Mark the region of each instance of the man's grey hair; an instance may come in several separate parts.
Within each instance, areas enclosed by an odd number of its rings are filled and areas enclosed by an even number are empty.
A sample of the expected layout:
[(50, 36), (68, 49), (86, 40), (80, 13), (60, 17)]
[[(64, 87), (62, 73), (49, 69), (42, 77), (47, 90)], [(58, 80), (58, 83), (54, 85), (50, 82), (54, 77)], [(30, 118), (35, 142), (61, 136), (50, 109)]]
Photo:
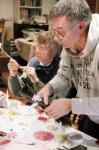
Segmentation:
[(72, 21), (79, 21), (83, 20), (89, 22), (90, 22), (90, 21), (92, 17), (91, 11), (89, 6), (86, 1), (87, 0), (59, 0), (54, 6), (50, 12), (50, 13), (49, 17), (52, 18), (56, 16), (56, 17), (59, 16), (65, 16), (69, 18), (71, 22)]

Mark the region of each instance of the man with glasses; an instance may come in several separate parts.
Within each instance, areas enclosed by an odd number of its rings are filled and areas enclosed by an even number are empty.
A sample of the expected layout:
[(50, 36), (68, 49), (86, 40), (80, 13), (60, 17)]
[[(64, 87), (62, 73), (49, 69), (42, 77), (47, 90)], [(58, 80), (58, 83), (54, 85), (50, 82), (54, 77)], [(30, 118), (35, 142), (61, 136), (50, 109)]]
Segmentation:
[[(89, 7), (86, 1), (84, 0), (61, 0), (56, 3), (56, 4), (52, 9), (50, 13), (51, 27), (54, 33), (60, 41), (64, 48), (62, 52), (61, 58), (60, 67), (56, 76), (44, 87), (40, 90), (38, 94), (43, 98), (45, 103), (48, 104), (48, 97), (53, 94), (55, 94), (63, 98), (53, 100), (53, 101), (45, 110), (46, 113), (50, 116), (56, 118), (58, 118), (62, 116), (72, 109), (75, 113), (84, 114), (88, 114), (89, 116), (86, 124), (86, 128), (84, 131), (89, 134), (97, 138), (99, 138), (99, 115), (98, 117), (99, 109), (99, 104), (98, 100), (99, 94), (99, 15), (97, 14), (92, 15)], [(74, 100), (69, 100), (65, 98), (64, 99), (64, 94), (69, 91), (69, 90), (71, 86), (71, 82), (72, 80), (75, 85), (77, 89), (77, 96), (78, 98)]]

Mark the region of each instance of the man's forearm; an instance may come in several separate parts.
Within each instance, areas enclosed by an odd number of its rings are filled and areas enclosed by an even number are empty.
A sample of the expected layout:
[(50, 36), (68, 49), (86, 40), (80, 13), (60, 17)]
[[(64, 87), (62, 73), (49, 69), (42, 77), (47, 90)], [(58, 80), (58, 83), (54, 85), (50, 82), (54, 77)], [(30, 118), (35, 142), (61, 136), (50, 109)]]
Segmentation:
[(52, 96), (54, 94), (54, 90), (52, 85), (49, 83), (48, 82), (48, 86), (47, 84), (49, 91), (49, 96)]

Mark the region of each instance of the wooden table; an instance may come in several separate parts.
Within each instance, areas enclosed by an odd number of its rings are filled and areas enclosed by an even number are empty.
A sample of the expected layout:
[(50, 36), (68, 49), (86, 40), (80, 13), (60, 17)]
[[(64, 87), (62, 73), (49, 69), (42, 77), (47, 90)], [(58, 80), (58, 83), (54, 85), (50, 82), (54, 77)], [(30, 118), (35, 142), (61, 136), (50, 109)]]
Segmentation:
[[(23, 138), (27, 138), (25, 140), (30, 137), (33, 138), (33, 132), (39, 129), (41, 129), (40, 130), (44, 128), (46, 129), (46, 123), (43, 123), (37, 120), (38, 116), (37, 115), (33, 110), (33, 108), (25, 105), (20, 105), (15, 105), (15, 103), (17, 104), (18, 101), (17, 101), (14, 103), (10, 101), (8, 102), (10, 102), (8, 107), (9, 111), (9, 114), (5, 108), (3, 112), (1, 109), (0, 108), (0, 112), (2, 112), (0, 116), (0, 129), (6, 129), (6, 133), (8, 131), (14, 131), (14, 132), (19, 130), (21, 132), (17, 132), (20, 136), (22, 132)], [(14, 139), (11, 140), (13, 141), (8, 144), (2, 145), (0, 145), (0, 150), (16, 150), (20, 149), (25, 150), (59, 150), (54, 148), (49, 148), (57, 145), (55, 140), (44, 142), (42, 143), (38, 141), (35, 145), (24, 144), (23, 142), (19, 140), (20, 141), (14, 141)], [(73, 132), (81, 133), (83, 136), (85, 142), (89, 141), (89, 144), (87, 146), (88, 150), (99, 150), (99, 147), (97, 145), (93, 145), (92, 147), (92, 143), (95, 143), (95, 139), (77, 130), (70, 127), (66, 127), (66, 133), (69, 134)], [(10, 112), (12, 111), (14, 112), (14, 109), (16, 113), (12, 113)], [(34, 138), (32, 142), (34, 142), (35, 144), (35, 142)], [(5, 114), (3, 119), (2, 115)], [(6, 116), (8, 116), (7, 119), (6, 121)], [(58, 145), (59, 148), (60, 144), (60, 142)], [(13, 130), (9, 130), (12, 129), (13, 127)], [(11, 119), (8, 119), (9, 117)], [(29, 143), (31, 143), (30, 140)], [(62, 145), (64, 145), (63, 142)], [(67, 144), (66, 142), (65, 146)], [(19, 135), (18, 137), (20, 137)], [(19, 106), (21, 107), (18, 107)], [(7, 121), (8, 120), (8, 123)], [(15, 126), (12, 126), (13, 125)], [(23, 133), (24, 131), (24, 134)]]

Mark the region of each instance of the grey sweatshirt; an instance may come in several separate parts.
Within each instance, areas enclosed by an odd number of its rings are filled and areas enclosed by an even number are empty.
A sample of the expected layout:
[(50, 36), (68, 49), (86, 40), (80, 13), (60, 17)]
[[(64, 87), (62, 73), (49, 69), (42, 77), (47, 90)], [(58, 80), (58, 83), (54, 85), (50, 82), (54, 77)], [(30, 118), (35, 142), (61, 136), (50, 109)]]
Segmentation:
[[(78, 91), (77, 94), (77, 98), (74, 103), (74, 100), (72, 103), (73, 110), (78, 113), (78, 112), (83, 114), (89, 114), (89, 116), (94, 122), (99, 123), (99, 108), (97, 108), (99, 101), (95, 104), (94, 98), (97, 97), (98, 101), (99, 99), (99, 16), (98, 14), (94, 14), (93, 16), (92, 14), (92, 20), (89, 28), (87, 40), (86, 45), (81, 56), (77, 57), (75, 57), (69, 54), (66, 50), (67, 49), (63, 49), (61, 57), (60, 67), (56, 76), (49, 82), (53, 88), (56, 95), (61, 96), (63, 97), (69, 89), (71, 85), (71, 79), (72, 79)], [(80, 109), (76, 106), (81, 104), (82, 108), (84, 108), (83, 105), (88, 106), (87, 103), (87, 99), (89, 104), (90, 102), (92, 106), (93, 105), (95, 106), (93, 107), (86, 107), (86, 109), (82, 109), (80, 112)], [(92, 108), (96, 109), (96, 115), (94, 114), (96, 117), (93, 117), (91, 111), (93, 112)], [(82, 103), (80, 99), (78, 98), (82, 98)], [(91, 97), (91, 101), (90, 99)], [(92, 99), (93, 97), (93, 101)], [(85, 102), (86, 100), (86, 104)]]

